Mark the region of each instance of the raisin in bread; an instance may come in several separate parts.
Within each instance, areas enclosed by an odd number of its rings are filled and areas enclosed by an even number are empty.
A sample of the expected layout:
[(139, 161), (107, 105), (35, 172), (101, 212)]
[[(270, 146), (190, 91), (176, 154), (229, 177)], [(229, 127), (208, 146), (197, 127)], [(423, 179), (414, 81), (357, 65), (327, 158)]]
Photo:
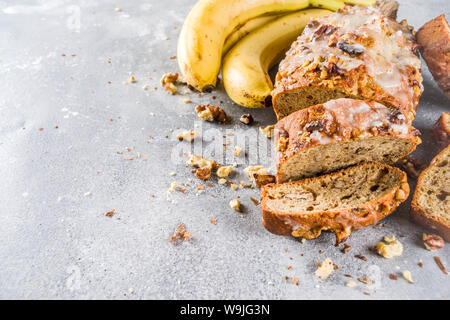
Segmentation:
[(322, 230), (329, 230), (334, 232), (338, 243), (346, 240), (353, 230), (357, 230), (372, 225), (392, 213), (399, 204), (408, 198), (409, 190), (406, 174), (399, 169), (375, 162), (366, 162), (335, 172), (317, 177), (281, 184), (268, 184), (262, 188), (261, 201), (263, 224), (267, 230), (275, 234), (288, 235), (310, 239), (318, 237)]
[(450, 144), (450, 113), (444, 112), (442, 114), (436, 123), (433, 128), (433, 133), (436, 138), (437, 139), (439, 144), (443, 147), (445, 147)]
[(410, 126), (402, 113), (397, 110), (392, 110), (377, 102), (341, 98), (295, 112), (279, 121), (275, 127), (275, 136), (277, 179), (278, 183), (295, 180), (333, 171), (364, 161), (376, 161), (388, 164), (392, 164), (413, 151), (421, 140), (417, 137), (419, 131)]
[(394, 108), (400, 109), (410, 123), (413, 120), (422, 90), (421, 61), (416, 55), (417, 46), (409, 26), (401, 24), (382, 14), (379, 9), (371, 7), (348, 6), (337, 12), (310, 22), (288, 52), (285, 58), (280, 64), (272, 96), (272, 104), (279, 120), (294, 111), (334, 99), (345, 97), (374, 100)]
[(411, 205), (411, 216), (413, 220), (420, 224), (435, 230), (435, 231), (443, 236), (446, 240), (450, 242), (450, 145), (443, 150), (432, 160), (429, 167), (420, 174)]
[(429, 69), (439, 86), (450, 99), (450, 28), (444, 14), (443, 14), (428, 22), (420, 28), (416, 35), (417, 41), (421, 48), (421, 53)]

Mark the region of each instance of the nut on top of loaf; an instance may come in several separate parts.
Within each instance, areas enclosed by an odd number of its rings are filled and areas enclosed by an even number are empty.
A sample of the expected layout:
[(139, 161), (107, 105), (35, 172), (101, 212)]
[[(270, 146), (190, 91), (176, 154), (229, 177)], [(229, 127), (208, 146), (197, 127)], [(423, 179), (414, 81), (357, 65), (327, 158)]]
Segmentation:
[[(416, 53), (418, 47), (409, 26), (399, 23), (383, 14), (376, 8), (370, 7), (348, 6), (337, 12), (310, 22), (299, 37), (292, 45), (285, 58), (280, 64), (273, 93), (273, 101), (275, 110), (281, 107), (282, 102), (277, 100), (279, 96), (301, 88), (321, 88), (339, 91), (340, 96), (376, 100), (386, 105), (400, 109), (410, 123), (414, 118), (419, 98), (423, 90), (421, 71), (421, 62)], [(299, 109), (325, 101), (313, 101), (310, 105), (302, 105)], [(339, 97), (334, 95), (326, 100)], [(304, 95), (311, 94), (305, 91)], [(286, 115), (282, 113), (280, 118)]]

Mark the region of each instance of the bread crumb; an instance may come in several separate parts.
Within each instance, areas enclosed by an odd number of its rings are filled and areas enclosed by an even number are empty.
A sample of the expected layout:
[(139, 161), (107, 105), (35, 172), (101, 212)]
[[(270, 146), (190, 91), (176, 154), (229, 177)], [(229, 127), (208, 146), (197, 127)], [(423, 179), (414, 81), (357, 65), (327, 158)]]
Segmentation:
[(216, 161), (212, 160), (208, 160), (201, 156), (196, 155), (192, 153), (187, 161), (187, 164), (194, 167), (202, 168), (206, 167), (212, 169), (216, 167), (217, 167), (217, 165)]
[(384, 236), (384, 242), (379, 242), (376, 247), (377, 249), (378, 254), (384, 257), (385, 258), (390, 259), (397, 256), (401, 256), (403, 251), (403, 246), (400, 242), (396, 240), (394, 235), (389, 237)]
[(170, 192), (172, 192), (176, 190), (178, 186), (177, 182), (175, 181), (173, 182), (172, 182), (169, 189), (167, 190)]
[(316, 276), (321, 279), (325, 279), (329, 277), (334, 270), (334, 265), (330, 258), (326, 258), (321, 264), (319, 262), (319, 266), (315, 273)]
[(170, 237), (169, 242), (171, 242), (171, 243), (176, 240), (179, 240), (184, 241), (190, 238), (191, 237), (191, 233), (189, 231), (188, 232), (184, 223), (181, 223), (175, 228), (173, 236)]
[(131, 83), (135, 83), (136, 81), (135, 77), (133, 76), (131, 76), (128, 81)]
[(232, 171), (233, 170), (233, 166), (223, 166), (219, 168), (218, 168), (216, 173), (218, 177), (223, 178), (227, 177)]
[(405, 279), (409, 282), (411, 283), (415, 283), (414, 282), (412, 278), (411, 272), (408, 270), (404, 270), (402, 274), (404, 278)]
[(239, 156), (242, 150), (242, 148), (238, 146), (235, 146), (234, 149), (234, 153), (233, 151), (235, 157)]
[(215, 225), (217, 224), (217, 220), (212, 218), (211, 220), (210, 218), (210, 222)]
[(233, 182), (230, 186), (233, 191), (236, 191), (238, 189), (238, 185), (234, 183)]
[(234, 199), (233, 199), (229, 202), (229, 206), (233, 209), (237, 211), (240, 211), (240, 200), (236, 198)]

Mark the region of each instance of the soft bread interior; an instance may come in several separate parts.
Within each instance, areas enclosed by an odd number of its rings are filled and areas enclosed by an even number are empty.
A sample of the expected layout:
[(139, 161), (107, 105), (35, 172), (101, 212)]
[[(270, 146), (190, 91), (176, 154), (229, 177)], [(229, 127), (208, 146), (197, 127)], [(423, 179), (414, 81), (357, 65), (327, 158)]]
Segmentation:
[(390, 137), (384, 137), (378, 137), (317, 146), (300, 151), (286, 161), (282, 163), (278, 169), (279, 175), (279, 183), (297, 180), (306, 177), (310, 177), (320, 173), (325, 173), (334, 171), (364, 161), (375, 161), (391, 165), (414, 150), (414, 143), (409, 140)]
[(424, 175), (421, 179), (421, 183), (417, 185), (418, 193), (417, 204), (423, 208), (428, 215), (435, 217), (450, 224), (450, 147), (448, 147), (438, 159), (439, 159)]
[(402, 181), (403, 175), (401, 171), (396, 169), (371, 162), (366, 162), (334, 173), (314, 178), (289, 183), (274, 185), (270, 188), (267, 188), (268, 192), (267, 197), (267, 205), (269, 209), (277, 212), (314, 214), (316, 212), (338, 210), (345, 208), (356, 208), (371, 200), (378, 198), (393, 188), (400, 185)]
[[(278, 119), (281, 119), (296, 111), (315, 105), (324, 103), (333, 99), (346, 98), (365, 100), (366, 98), (347, 94), (342, 91), (335, 89), (331, 89), (316, 87), (306, 87), (284, 92), (276, 97), (275, 105)], [(384, 102), (378, 101), (380, 103), (385, 104)], [(394, 106), (386, 105), (388, 107), (392, 107)]]

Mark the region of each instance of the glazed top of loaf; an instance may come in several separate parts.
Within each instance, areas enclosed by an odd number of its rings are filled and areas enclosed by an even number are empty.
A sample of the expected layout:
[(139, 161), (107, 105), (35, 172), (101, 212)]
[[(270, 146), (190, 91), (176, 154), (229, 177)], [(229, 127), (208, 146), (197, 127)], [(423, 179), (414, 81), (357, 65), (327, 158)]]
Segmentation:
[(409, 139), (415, 139), (421, 132), (409, 125), (401, 111), (391, 109), (374, 101), (367, 101), (344, 98), (333, 100), (305, 109), (297, 111), (279, 121), (275, 128), (275, 142), (277, 150), (277, 163), (286, 159), (300, 150), (306, 148), (345, 141), (352, 139), (360, 139), (383, 135), (389, 135), (400, 138)]
[[(277, 87), (282, 87), (278, 91), (295, 89), (298, 82), (303, 85), (299, 79), (308, 78), (307, 70), (315, 72), (317, 77), (326, 85), (329, 77), (323, 75), (322, 71), (337, 77), (349, 75), (353, 69), (358, 73), (367, 73), (374, 85), (397, 99), (399, 104), (407, 105), (414, 101), (414, 94), (420, 95), (423, 90), (420, 71), (421, 61), (415, 54), (418, 48), (413, 35), (407, 25), (403, 25), (385, 16), (376, 8), (370, 7), (348, 6), (337, 12), (310, 22), (288, 52), (284, 60), (280, 63), (275, 92), (277, 92)], [(357, 97), (361, 92), (354, 92)], [(352, 82), (348, 86), (355, 86)], [(366, 86), (371, 83), (362, 83)]]

